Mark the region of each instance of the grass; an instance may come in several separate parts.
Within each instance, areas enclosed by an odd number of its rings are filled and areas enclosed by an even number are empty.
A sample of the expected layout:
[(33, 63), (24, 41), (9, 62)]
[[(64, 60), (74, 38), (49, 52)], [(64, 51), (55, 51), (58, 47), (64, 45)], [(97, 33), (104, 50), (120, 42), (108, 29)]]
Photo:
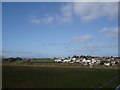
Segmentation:
[[(54, 59), (47, 59), (43, 60), (30, 60), (30, 62), (35, 62), (33, 63), (38, 62), (54, 62)], [(22, 63), (27, 61), (24, 60), (18, 60), (14, 61), (14, 63)]]
[[(116, 69), (109, 69), (91, 68), (72, 68), (62, 67), (64, 68), (58, 67), (40, 67), (26, 66), (16, 66), (13, 65), (9, 66), (3, 66), (3, 74), (2, 72), (3, 80), (3, 88), (97, 88), (113, 78), (118, 75), (118, 70)], [(114, 88), (115, 85), (110, 85), (109, 88)]]
[(22, 63), (26, 61), (23, 60), (16, 60), (18, 61), (14, 61), (14, 63)]
[(54, 62), (54, 59), (46, 59), (44, 60), (30, 60), (30, 62)]
[(120, 79), (119, 78), (113, 81), (109, 84), (106, 86), (104, 87), (106, 88), (117, 87), (119, 84), (120, 86)]

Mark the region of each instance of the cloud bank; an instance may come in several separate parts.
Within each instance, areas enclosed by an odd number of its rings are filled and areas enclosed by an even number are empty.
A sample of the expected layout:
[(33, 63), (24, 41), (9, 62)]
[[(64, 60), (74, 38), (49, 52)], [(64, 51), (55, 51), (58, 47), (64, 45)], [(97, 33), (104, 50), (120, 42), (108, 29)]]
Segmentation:
[(54, 22), (63, 23), (68, 23), (73, 22), (73, 18), (75, 17), (79, 19), (80, 21), (84, 23), (92, 21), (98, 19), (102, 17), (106, 17), (108, 20), (112, 20), (118, 17), (118, 6), (117, 2), (81, 2), (77, 3), (76, 2), (72, 3), (67, 3), (61, 6), (60, 9), (60, 14), (55, 13), (51, 14), (50, 12), (47, 16), (45, 14), (43, 18), (38, 17), (34, 16), (34, 15), (30, 18), (32, 23), (38, 24), (51, 23), (54, 21)]
[(107, 17), (108, 19), (112, 19), (117, 18), (118, 8), (117, 3), (102, 3), (98, 2), (98, 3), (87, 2), (85, 3), (74, 3), (73, 6), (73, 10), (76, 16), (78, 16), (82, 22), (87, 22), (97, 19), (101, 17)]

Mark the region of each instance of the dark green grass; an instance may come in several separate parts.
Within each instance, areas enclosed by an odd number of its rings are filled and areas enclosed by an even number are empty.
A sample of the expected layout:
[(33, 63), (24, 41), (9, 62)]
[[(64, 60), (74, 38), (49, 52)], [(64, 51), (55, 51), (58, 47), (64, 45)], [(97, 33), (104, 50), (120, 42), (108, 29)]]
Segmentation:
[[(118, 70), (116, 69), (110, 69), (88, 68), (70, 68), (52, 67), (43, 67), (23, 66), (3, 66), (3, 83), (3, 88), (97, 88), (118, 75)], [(112, 85), (108, 87), (110, 88), (114, 88), (114, 86)]]

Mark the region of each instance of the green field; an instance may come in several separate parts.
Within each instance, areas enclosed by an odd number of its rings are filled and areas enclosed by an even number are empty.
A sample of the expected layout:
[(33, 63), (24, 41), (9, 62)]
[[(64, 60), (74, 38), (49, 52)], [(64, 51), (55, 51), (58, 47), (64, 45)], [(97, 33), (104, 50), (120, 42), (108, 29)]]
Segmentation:
[(22, 63), (26, 61), (23, 60), (16, 60), (18, 61), (14, 61), (14, 63)]
[[(13, 65), (9, 66), (3, 66), (3, 84), (3, 88), (97, 88), (113, 78), (117, 76), (118, 76), (118, 69), (109, 69), (91, 68), (76, 68), (58, 67), (44, 67), (38, 66), (40, 67), (34, 66), (18, 66)], [(111, 85), (106, 86), (106, 88), (115, 88), (120, 82), (117, 80), (113, 82), (109, 84)]]
[[(35, 60), (31, 59), (33, 60), (29, 60), (29, 62), (54, 62), (54, 59), (50, 59), (40, 60)], [(14, 63), (22, 63), (27, 61), (24, 60), (18, 60), (14, 61)]]
[(54, 59), (47, 59), (45, 60), (30, 60), (30, 62), (54, 62)]

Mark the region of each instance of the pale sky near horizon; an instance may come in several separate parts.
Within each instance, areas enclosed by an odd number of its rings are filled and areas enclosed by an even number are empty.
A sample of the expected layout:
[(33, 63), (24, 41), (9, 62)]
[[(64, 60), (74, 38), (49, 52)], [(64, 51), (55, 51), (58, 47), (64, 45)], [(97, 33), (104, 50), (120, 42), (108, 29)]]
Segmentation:
[(11, 2), (3, 2), (2, 5), (2, 29), (3, 29), (2, 33), (3, 37), (2, 41), (3, 47), (3, 56), (10, 57), (10, 56), (15, 57), (19, 56), (22, 57), (66, 57), (76, 55), (82, 55), (103, 56), (118, 56), (118, 3), (108, 2), (110, 3), (101, 2), (97, 3), (93, 2), (87, 2), (73, 3), (65, 2), (67, 3), (61, 2), (17, 2), (19, 3)]

